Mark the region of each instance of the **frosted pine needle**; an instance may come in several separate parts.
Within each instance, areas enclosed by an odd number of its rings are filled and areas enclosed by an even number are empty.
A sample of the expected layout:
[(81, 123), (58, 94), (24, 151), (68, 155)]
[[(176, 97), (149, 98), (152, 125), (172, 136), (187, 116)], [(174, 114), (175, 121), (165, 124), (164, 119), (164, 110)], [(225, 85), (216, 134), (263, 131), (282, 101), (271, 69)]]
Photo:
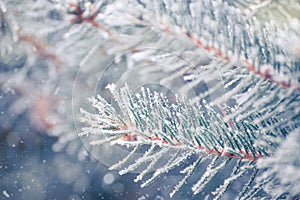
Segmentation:
[[(147, 174), (154, 170), (153, 175), (140, 185), (144, 187), (150, 184), (161, 175), (182, 164), (186, 164), (185, 160), (189, 160), (194, 155), (201, 157), (208, 155), (214, 156), (214, 159), (207, 169), (200, 180), (193, 186), (192, 190), (196, 194), (203, 190), (213, 177), (228, 164), (231, 159), (236, 158), (247, 161), (254, 161), (265, 156), (261, 150), (253, 146), (253, 142), (257, 139), (255, 134), (249, 134), (243, 131), (245, 126), (254, 127), (251, 124), (234, 122), (230, 125), (223, 118), (221, 114), (214, 111), (206, 102), (193, 104), (182, 97), (177, 97), (176, 103), (171, 104), (166, 97), (161, 94), (143, 88), (134, 95), (127, 86), (116, 90), (115, 85), (110, 85), (108, 89), (112, 89), (112, 94), (114, 98), (119, 106), (120, 110), (114, 108), (100, 97), (90, 99), (96, 109), (96, 113), (92, 114), (86, 111), (82, 110), (82, 114), (86, 116), (81, 120), (91, 125), (83, 129), (82, 136), (87, 135), (93, 135), (101, 139), (93, 139), (92, 144), (107, 142), (113, 145), (132, 146), (134, 147), (126, 157), (110, 167), (110, 169), (115, 169), (122, 168), (119, 174), (123, 174), (131, 172), (146, 165), (136, 178), (135, 181), (142, 181)], [(219, 190), (224, 193), (230, 184), (243, 174), (245, 170), (240, 170), (243, 172), (233, 173)], [(170, 195), (174, 195), (184, 183), (194, 170), (200, 162), (194, 162), (190, 167), (185, 178), (178, 184)], [(137, 151), (143, 146), (149, 146), (149, 148), (139, 153), (139, 157), (135, 158)], [(172, 152), (172, 156), (165, 160), (167, 154)], [(160, 168), (157, 164), (160, 162), (166, 162)], [(219, 158), (224, 160), (217, 164)], [(130, 163), (134, 159), (135, 163)], [(235, 127), (234, 131), (231, 129)]]

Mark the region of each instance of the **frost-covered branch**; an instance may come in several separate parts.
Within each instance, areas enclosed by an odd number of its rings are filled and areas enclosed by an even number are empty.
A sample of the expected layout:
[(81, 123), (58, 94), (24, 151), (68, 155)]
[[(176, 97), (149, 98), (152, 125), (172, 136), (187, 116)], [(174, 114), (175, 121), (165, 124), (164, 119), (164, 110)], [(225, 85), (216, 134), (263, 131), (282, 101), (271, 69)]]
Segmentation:
[[(282, 139), (299, 126), (299, 55), (297, 51), (299, 36), (296, 30), (300, 21), (296, 21), (288, 29), (275, 26), (273, 22), (266, 24), (263, 20), (247, 18), (238, 6), (238, 2), (231, 4), (224, 1), (202, 1), (193, 2), (153, 2), (129, 1), (125, 3), (117, 1), (104, 7), (94, 20), (101, 23), (106, 29), (117, 30), (116, 36), (102, 46), (102, 50), (108, 55), (116, 55), (115, 63), (126, 64), (128, 69), (141, 70), (140, 76), (146, 75), (150, 76), (162, 73), (167, 74), (158, 78), (158, 84), (169, 85), (182, 77), (186, 84), (178, 85), (178, 93), (186, 94), (191, 91), (197, 94), (188, 100), (176, 99), (176, 104), (170, 104), (165, 97), (142, 89), (139, 95), (132, 94), (128, 89), (115, 90), (113, 94), (122, 114), (113, 111), (95, 116), (83, 111), (85, 115), (90, 117), (88, 122), (91, 126), (84, 129), (81, 135), (94, 135), (91, 144), (110, 143), (116, 145), (121, 144), (135, 147), (123, 160), (113, 165), (112, 169), (125, 166), (121, 174), (131, 172), (147, 163), (150, 163), (135, 180), (142, 180), (151, 169), (162, 160), (162, 155), (170, 151), (186, 151), (196, 155), (201, 154), (204, 161), (208, 155), (213, 155), (213, 159), (202, 176), (192, 189), (195, 194), (200, 193), (221, 169), (227, 166), (229, 161), (241, 159), (249, 162), (249, 167), (236, 167), (222, 185), (218, 187), (214, 193), (217, 199), (221, 197), (232, 183), (249, 171), (254, 170), (248, 182), (239, 194), (239, 198), (251, 198), (259, 193), (270, 180), (266, 179), (261, 184), (251, 188), (258, 172), (255, 161), (274, 154)], [(167, 172), (181, 161), (172, 156), (166, 166), (155, 171), (152, 178), (145, 181), (142, 186), (150, 185), (160, 174)], [(259, 10), (274, 6), (273, 2), (260, 2), (253, 3), (251, 15), (260, 15)], [(136, 147), (144, 145), (152, 146), (134, 164), (128, 163), (138, 150)], [(145, 63), (154, 66), (142, 69), (134, 67)], [(192, 166), (183, 180), (187, 179), (196, 168)], [(171, 196), (181, 188), (184, 182), (179, 182)], [(156, 157), (152, 152), (153, 145), (160, 149)], [(91, 101), (107, 105), (101, 97)], [(279, 38), (287, 44), (295, 43), (291, 48), (278, 42)], [(121, 12), (124, 20), (113, 21)], [(287, 33), (291, 34), (290, 39), (281, 37)], [(217, 111), (216, 106), (222, 110), (223, 116)], [(124, 60), (117, 56), (127, 54)], [(202, 89), (204, 82), (208, 89)], [(186, 160), (186, 156), (180, 156), (182, 160)], [(156, 67), (162, 64), (169, 67)], [(286, 9), (284, 5), (277, 10)], [(202, 99), (209, 99), (207, 103)], [(153, 101), (155, 106), (151, 107)]]
[[(209, 107), (205, 101), (201, 104), (192, 104), (187, 100), (182, 100), (179, 96), (175, 104), (170, 104), (166, 98), (161, 94), (153, 93), (148, 89), (141, 88), (140, 93), (134, 94), (126, 87), (116, 91), (114, 85), (110, 85), (111, 91), (120, 108), (122, 113), (118, 114), (111, 105), (106, 102), (102, 97), (92, 98), (90, 100), (98, 113), (94, 115), (90, 114), (83, 110), (81, 111), (86, 116), (81, 120), (88, 123), (90, 127), (84, 128), (80, 136), (94, 134), (107, 137), (103, 140), (124, 143), (128, 142), (149, 144), (155, 143), (172, 148), (176, 148), (191, 149), (196, 152), (204, 152), (212, 155), (251, 160), (256, 160), (265, 154), (253, 146), (254, 142), (257, 137), (254, 132), (256, 127), (248, 123), (234, 123), (234, 126), (239, 128), (233, 130), (228, 123), (224, 121), (222, 116)], [(241, 125), (246, 126), (249, 130), (246, 138), (241, 127)]]
[[(138, 176), (137, 180), (141, 180), (150, 169), (161, 159), (160, 155), (164, 155), (169, 151), (174, 151), (179, 153), (184, 152), (185, 155), (179, 155), (170, 160), (165, 166), (156, 170), (151, 178), (142, 184), (142, 186), (147, 186), (160, 175), (167, 172), (188, 158), (192, 155), (196, 155), (204, 158), (210, 155), (215, 157), (211, 164), (212, 169), (208, 168), (201, 180), (192, 187), (195, 194), (203, 190), (209, 182), (216, 174), (220, 170), (224, 168), (232, 158), (243, 160), (249, 163), (249, 167), (245, 167), (232, 172), (232, 176), (217, 190), (223, 194), (231, 183), (243, 175), (247, 169), (254, 167), (257, 159), (268, 156), (267, 152), (259, 147), (255, 147), (254, 143), (260, 135), (258, 126), (245, 122), (233, 122), (231, 126), (225, 121), (221, 114), (217, 113), (204, 102), (202, 104), (191, 104), (190, 101), (177, 97), (176, 103), (170, 104), (168, 100), (163, 94), (152, 92), (148, 89), (142, 88), (138, 93), (134, 94), (126, 87), (117, 90), (114, 84), (108, 86), (118, 106), (115, 108), (100, 96), (96, 98), (91, 98), (90, 101), (96, 110), (95, 114), (90, 113), (82, 109), (81, 111), (84, 116), (81, 120), (90, 126), (82, 128), (81, 136), (86, 136), (93, 135), (90, 143), (93, 145), (101, 145), (105, 143), (109, 143), (115, 145), (123, 145), (135, 147), (128, 156), (115, 165), (111, 167), (113, 169), (128, 165), (127, 162), (133, 157), (139, 146), (148, 145), (152, 148), (158, 148), (160, 153), (152, 154), (150, 150), (145, 151), (138, 160), (134, 164), (130, 165), (123, 170), (122, 174), (130, 172), (145, 162), (151, 161), (151, 164)], [(227, 158), (216, 165), (218, 157)], [(176, 188), (175, 192), (182, 186), (182, 182)], [(192, 170), (189, 174), (198, 166), (194, 166)], [(120, 114), (115, 110), (120, 109)]]

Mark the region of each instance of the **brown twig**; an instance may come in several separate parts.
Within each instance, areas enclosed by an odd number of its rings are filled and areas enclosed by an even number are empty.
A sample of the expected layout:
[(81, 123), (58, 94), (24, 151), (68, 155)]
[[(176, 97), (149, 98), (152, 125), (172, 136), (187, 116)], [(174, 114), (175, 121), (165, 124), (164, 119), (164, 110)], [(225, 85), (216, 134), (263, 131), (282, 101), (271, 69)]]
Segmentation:
[[(254, 156), (251, 152), (245, 152), (241, 150), (238, 152), (241, 156), (236, 155), (232, 153), (225, 151), (225, 149), (219, 149), (218, 151), (214, 149), (209, 149), (203, 146), (200, 146), (194, 143), (193, 142), (192, 146), (197, 149), (199, 149), (205, 151), (205, 153), (213, 155), (222, 157), (235, 158), (243, 160), (247, 160), (256, 161), (261, 158), (263, 158), (266, 156), (256, 151)], [(184, 145), (183, 143), (179, 142), (171, 144), (166, 140), (162, 138), (155, 136), (157, 137), (151, 137), (147, 138), (144, 136), (139, 135), (139, 134), (132, 133), (130, 134), (124, 134), (122, 138), (123, 141), (129, 142), (138, 141), (140, 136), (141, 138), (142, 136), (143, 140), (147, 139), (151, 141), (160, 141), (162, 144), (167, 145), (179, 147)]]
[(96, 16), (97, 18), (98, 13), (97, 11), (90, 15), (86, 16), (84, 16), (84, 11), (85, 11), (79, 4), (75, 3), (69, 3), (69, 13), (74, 15), (74, 17), (70, 19), (70, 22), (75, 24), (79, 24), (85, 22), (91, 24), (93, 27), (101, 29), (105, 31), (110, 36), (114, 35), (112, 34), (114, 33), (110, 30), (106, 28), (101, 24), (100, 23), (95, 21)]
[(19, 41), (21, 41), (29, 44), (33, 47), (34, 47), (37, 52), (40, 56), (41, 57), (47, 60), (54, 62), (57, 70), (62, 63), (58, 58), (56, 54), (54, 53), (49, 52), (49, 49), (47, 45), (39, 41), (33, 36), (31, 35), (19, 34), (19, 38), (18, 36)]

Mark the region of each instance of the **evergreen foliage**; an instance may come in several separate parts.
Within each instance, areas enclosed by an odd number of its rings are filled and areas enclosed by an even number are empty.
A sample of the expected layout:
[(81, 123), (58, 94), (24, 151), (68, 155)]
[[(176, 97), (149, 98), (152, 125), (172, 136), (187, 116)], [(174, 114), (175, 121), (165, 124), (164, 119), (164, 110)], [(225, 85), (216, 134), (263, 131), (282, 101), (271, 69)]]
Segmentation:
[[(299, 36), (296, 30), (300, 23), (296, 11), (290, 12), (292, 23), (279, 20), (277, 24), (274, 20), (292, 7), (281, 2), (261, 1), (249, 3), (217, 1), (175, 2), (152, 3), (139, 1), (135, 2), (130, 1), (129, 5), (136, 5), (134, 10), (124, 12), (122, 3), (116, 3), (118, 9), (103, 10), (104, 23), (110, 24), (104, 16), (114, 17), (122, 11), (125, 19), (117, 21), (115, 25), (119, 30), (126, 29), (125, 33), (118, 35), (117, 42), (121, 41), (116, 47), (111, 43), (103, 47), (109, 53), (131, 52), (125, 59), (129, 69), (135, 67), (134, 62), (138, 63), (142, 60), (151, 62), (152, 68), (146, 66), (145, 70), (137, 68), (141, 76), (145, 73), (150, 76), (163, 72), (166, 77), (160, 77), (157, 82), (171, 88), (170, 83), (179, 77), (185, 81), (175, 89), (175, 93), (188, 95), (191, 90), (195, 95), (186, 99), (176, 95), (175, 100), (162, 94), (151, 92), (149, 88), (141, 87), (147, 83), (147, 79), (140, 85), (141, 89), (132, 83), (117, 85), (108, 85), (117, 104), (115, 109), (101, 97), (89, 99), (97, 111), (93, 115), (83, 110), (84, 120), (90, 127), (84, 128), (80, 135), (99, 135), (91, 139), (91, 144), (95, 145), (109, 142), (115, 145), (127, 145), (131, 150), (127, 156), (111, 167), (111, 169), (121, 168), (120, 174), (131, 172), (147, 162), (135, 180), (142, 181), (148, 172), (154, 170), (151, 176), (142, 183), (142, 187), (147, 186), (163, 174), (179, 165), (187, 165), (183, 173), (187, 174), (174, 188), (169, 195), (172, 196), (186, 183), (190, 184), (194, 195), (209, 190), (216, 200), (221, 198), (235, 181), (246, 175), (248, 182), (236, 197), (238, 199), (250, 199), (258, 195), (264, 190), (274, 197), (287, 197), (290, 193), (288, 187), (275, 193), (269, 188), (277, 188), (273, 178), (266, 178), (256, 182), (259, 171), (256, 161), (263, 162), (274, 155), (280, 144), (289, 133), (296, 130), (299, 125), (299, 58), (297, 46), (293, 45), (293, 51), (278, 42), (287, 33), (291, 34), (294, 42), (299, 42)], [(216, 181), (215, 176), (226, 167), (232, 171), (214, 190), (205, 188), (212, 182)], [(188, 178), (194, 174), (196, 169), (207, 159), (211, 160), (202, 175), (195, 183), (189, 183)], [(139, 158), (133, 159), (141, 146), (149, 146)], [(266, 13), (275, 13), (269, 24), (265, 17)], [(176, 155), (162, 161), (169, 150)], [(206, 84), (207, 90), (200, 89), (204, 81)], [(156, 49), (142, 48), (146, 46), (159, 47)], [(236, 162), (235, 167), (229, 167), (230, 162)], [(130, 42), (123, 44), (123, 36)], [(153, 148), (159, 148), (156, 152), (152, 154)], [(297, 193), (293, 192), (290, 196), (295, 197)], [(287, 45), (289, 39), (284, 38)], [(164, 63), (164, 67), (156, 66)], [(160, 50), (166, 48), (169, 52)], [(194, 155), (199, 158), (194, 161)], [(158, 167), (159, 162), (165, 162)], [(132, 92), (130, 87), (136, 91)]]
[[(138, 172), (135, 182), (141, 181), (141, 187), (148, 186), (164, 174), (179, 171), (183, 178), (175, 183), (169, 195), (173, 197), (187, 186), (194, 194), (203, 197), (219, 199), (226, 196), (232, 189), (236, 199), (251, 199), (255, 197), (278, 198), (299, 198), (299, 171), (300, 81), (300, 3), (296, 0), (257, 0), (253, 1), (229, 0), (214, 0), (182, 1), (170, 0), (158, 1), (134, 0), (22, 1), (0, 1), (0, 90), (17, 92), (20, 101), (13, 102), (9, 109), (15, 117), (29, 107), (31, 116), (39, 116), (31, 122), (59, 139), (52, 149), (58, 151), (64, 149), (84, 160), (87, 151), (94, 155), (106, 157), (113, 155), (115, 163), (110, 162), (110, 169), (118, 169), (120, 174)], [(76, 128), (82, 128), (79, 134), (85, 144), (79, 143), (73, 125), (74, 120)], [(88, 96), (93, 109), (85, 101)], [(72, 98), (72, 104), (65, 99)], [(27, 102), (25, 107), (21, 102)]]

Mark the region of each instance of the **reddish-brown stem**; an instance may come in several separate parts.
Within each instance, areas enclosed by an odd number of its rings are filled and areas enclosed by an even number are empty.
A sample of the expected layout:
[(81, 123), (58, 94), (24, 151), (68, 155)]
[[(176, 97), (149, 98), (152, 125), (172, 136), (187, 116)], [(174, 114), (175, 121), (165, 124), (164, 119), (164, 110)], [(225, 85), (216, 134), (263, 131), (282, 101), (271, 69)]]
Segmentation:
[[(252, 72), (257, 75), (271, 82), (279, 85), (285, 88), (291, 88), (297, 90), (295, 91), (300, 91), (300, 87), (292, 84), (281, 81), (275, 80), (269, 72), (268, 70), (262, 72), (262, 71), (257, 70), (258, 68), (253, 65), (248, 59), (244, 59), (240, 61), (245, 64), (247, 70)], [(206, 45), (199, 39), (195, 38), (189, 34), (188, 34), (184, 32), (182, 33), (189, 37), (198, 47), (199, 47), (206, 50), (206, 51), (211, 52), (217, 57), (219, 58), (225, 62), (235, 62), (229, 57), (228, 57), (221, 52), (220, 50), (213, 46)]]
[(220, 150), (219, 152), (213, 149), (206, 149), (205, 147), (201, 146), (197, 146), (197, 148), (202, 149), (206, 151), (206, 153), (211, 154), (218, 156), (233, 158), (236, 158), (244, 160), (250, 160), (255, 161), (261, 158), (266, 157), (264, 155), (256, 152), (254, 157), (253, 154), (252, 156), (251, 152), (238, 151), (240, 152), (237, 152), (243, 156), (238, 156), (233, 154), (229, 152), (225, 152), (224, 150)]
[[(250, 152), (239, 151), (238, 153), (242, 156), (235, 155), (229, 152), (227, 152), (223, 149), (219, 149), (219, 151), (217, 151), (214, 149), (208, 149), (203, 146), (200, 146), (194, 143), (192, 145), (194, 148), (203, 150), (205, 153), (213, 155), (222, 157), (235, 158), (243, 160), (250, 160), (255, 161), (261, 158), (266, 157), (262, 154), (257, 152), (255, 152), (255, 156)], [(145, 137), (138, 134), (137, 134), (131, 133), (133, 134), (125, 134), (122, 138), (123, 140), (127, 142), (134, 141), (138, 141), (139, 136), (140, 137), (143, 137), (145, 140)], [(171, 144), (166, 140), (159, 137), (151, 137), (146, 139), (153, 141), (159, 141), (166, 145), (175, 146), (181, 146), (184, 144), (180, 142), (179, 142)]]
[(43, 58), (49, 60), (50, 60), (55, 63), (56, 68), (58, 69), (61, 64), (61, 63), (58, 58), (54, 53), (49, 52), (48, 48), (47, 50), (47, 45), (46, 45), (41, 42), (40, 42), (31, 35), (24, 35), (20, 34), (18, 38), (21, 41), (29, 44), (36, 49), (37, 53)]
[(85, 22), (91, 24), (93, 27), (98, 28), (103, 30), (110, 36), (112, 36), (113, 35), (112, 31), (106, 28), (101, 24), (95, 21), (96, 16), (97, 18), (98, 12), (96, 12), (91, 15), (85, 17), (84, 15), (83, 17), (84, 11), (78, 4), (74, 3), (70, 3), (69, 5), (71, 10), (72, 7), (72, 11), (71, 14), (75, 15), (74, 17), (70, 19), (70, 22), (73, 23), (79, 24)]
[[(227, 113), (224, 108), (220, 105), (218, 105), (219, 109), (220, 109), (224, 116), (225, 118), (227, 115)], [(231, 129), (234, 129), (234, 127), (232, 122), (229, 118), (227, 122), (229, 126)]]
[(53, 109), (53, 105), (56, 103), (54, 99), (50, 97), (41, 95), (37, 96), (32, 106), (32, 108), (30, 112), (31, 115), (30, 116), (32, 120), (36, 127), (48, 130), (52, 129), (56, 124), (53, 123), (49, 121), (48, 116), (52, 109)]

